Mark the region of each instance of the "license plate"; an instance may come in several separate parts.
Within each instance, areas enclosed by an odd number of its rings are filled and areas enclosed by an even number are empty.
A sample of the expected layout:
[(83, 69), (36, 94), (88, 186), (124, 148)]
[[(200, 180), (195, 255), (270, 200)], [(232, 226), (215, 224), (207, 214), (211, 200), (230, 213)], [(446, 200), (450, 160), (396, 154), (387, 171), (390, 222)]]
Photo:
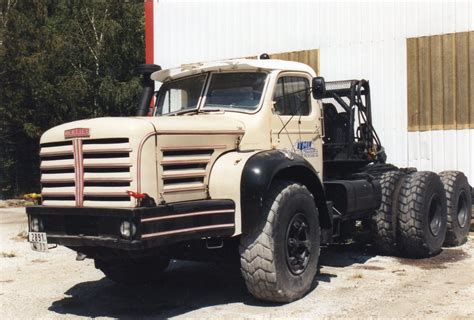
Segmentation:
[(32, 250), (36, 251), (40, 251), (43, 252), (48, 251), (48, 246), (46, 233), (42, 232), (29, 232), (29, 241), (31, 245)]

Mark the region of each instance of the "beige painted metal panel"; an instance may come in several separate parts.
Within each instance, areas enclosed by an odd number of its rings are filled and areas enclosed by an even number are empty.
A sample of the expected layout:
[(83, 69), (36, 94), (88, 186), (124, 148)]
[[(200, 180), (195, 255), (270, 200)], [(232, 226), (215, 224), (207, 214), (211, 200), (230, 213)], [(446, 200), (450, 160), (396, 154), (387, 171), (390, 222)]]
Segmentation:
[(407, 39), (407, 67), (408, 127), (409, 131), (447, 130), (452, 129), (463, 129), (474, 128), (474, 123), (472, 115), (474, 106), (472, 99), (474, 88), (473, 77), (471, 73), (474, 42), (469, 40), (473, 38), (474, 31)]
[[(469, 82), (470, 86), (469, 99), (469, 107), (470, 105), (469, 113), (470, 123), (473, 124), (474, 122), (474, 88), (473, 90), (474, 84), (474, 32), (469, 32), (469, 40), (468, 38), (469, 44), (469, 77), (470, 75)], [(474, 25), (474, 16), (472, 20), (473, 22)]]
[(444, 113), (444, 129), (450, 129), (455, 128), (456, 120), (456, 111), (455, 107), (456, 103), (456, 96), (452, 94), (455, 92), (456, 76), (455, 69), (456, 71), (455, 48), (455, 34), (447, 34), (442, 37), (443, 45), (443, 79)]
[(430, 49), (431, 71), (431, 117), (432, 129), (443, 129), (443, 126), (438, 125), (444, 123), (443, 111), (444, 107), (443, 100), (444, 99), (443, 92), (443, 73), (442, 40), (442, 36), (435, 36), (430, 38)]
[[(470, 124), (474, 129), (474, 123), (469, 124), (469, 90), (470, 85), (469, 80), (469, 69), (468, 62), (469, 64), (468, 52), (469, 50), (468, 33), (458, 33), (455, 35), (456, 39), (456, 129), (462, 129), (469, 128)], [(474, 88), (470, 89), (474, 91)]]

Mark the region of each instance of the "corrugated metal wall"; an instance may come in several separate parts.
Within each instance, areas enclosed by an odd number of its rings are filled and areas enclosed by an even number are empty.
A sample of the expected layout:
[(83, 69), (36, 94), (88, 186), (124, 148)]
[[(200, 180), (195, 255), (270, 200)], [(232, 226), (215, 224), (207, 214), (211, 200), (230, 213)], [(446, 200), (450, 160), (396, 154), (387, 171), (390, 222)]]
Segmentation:
[(401, 166), (415, 166), (419, 168), (438, 171), (445, 169), (458, 169), (466, 172), (474, 185), (474, 129), (408, 132), (407, 113), (407, 38), (435, 35), (474, 30), (474, 1), (416, 2), (412, 3), (366, 2), (239, 2), (227, 1), (199, 3), (174, 2), (161, 0), (155, 2), (155, 62), (166, 68), (189, 62), (214, 60), (230, 57), (254, 56), (264, 52), (275, 53), (320, 48), (320, 74), (328, 80), (363, 78), (370, 80), (375, 125), (387, 150), (389, 161)]
[(407, 47), (408, 131), (417, 131), (463, 129), (474, 129), (474, 31), (454, 33), (425, 37), (411, 38), (407, 39)]

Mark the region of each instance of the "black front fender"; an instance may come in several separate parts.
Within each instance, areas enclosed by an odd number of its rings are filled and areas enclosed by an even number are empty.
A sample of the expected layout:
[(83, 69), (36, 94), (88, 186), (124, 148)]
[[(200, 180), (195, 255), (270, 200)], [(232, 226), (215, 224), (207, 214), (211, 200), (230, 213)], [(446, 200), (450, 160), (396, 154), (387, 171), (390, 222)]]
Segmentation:
[(323, 185), (318, 175), (309, 162), (302, 157), (296, 154), (287, 151), (283, 152), (278, 150), (270, 150), (260, 152), (251, 157), (246, 163), (242, 175), (241, 184), (242, 232), (244, 233), (256, 223), (262, 213), (264, 199), (271, 186), (273, 181), (280, 179), (290, 180), (299, 182), (305, 185), (313, 195), (320, 215), (320, 224), (322, 228), (330, 228), (332, 225), (326, 203), (326, 199)]

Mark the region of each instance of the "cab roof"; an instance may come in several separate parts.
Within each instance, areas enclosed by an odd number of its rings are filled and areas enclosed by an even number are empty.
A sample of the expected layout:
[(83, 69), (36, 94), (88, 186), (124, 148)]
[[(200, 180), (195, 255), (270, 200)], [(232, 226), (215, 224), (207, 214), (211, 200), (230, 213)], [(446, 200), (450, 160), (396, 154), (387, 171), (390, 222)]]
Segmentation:
[(180, 67), (162, 70), (155, 72), (151, 75), (151, 78), (156, 81), (163, 82), (183, 77), (197, 74), (205, 72), (216, 71), (250, 70), (266, 70), (271, 71), (275, 70), (296, 71), (309, 73), (312, 77), (316, 76), (315, 71), (309, 66), (305, 64), (297, 62), (273, 59), (265, 59), (261, 60), (253, 59), (237, 59), (233, 60), (225, 60), (209, 62), (186, 64), (180, 66)]

